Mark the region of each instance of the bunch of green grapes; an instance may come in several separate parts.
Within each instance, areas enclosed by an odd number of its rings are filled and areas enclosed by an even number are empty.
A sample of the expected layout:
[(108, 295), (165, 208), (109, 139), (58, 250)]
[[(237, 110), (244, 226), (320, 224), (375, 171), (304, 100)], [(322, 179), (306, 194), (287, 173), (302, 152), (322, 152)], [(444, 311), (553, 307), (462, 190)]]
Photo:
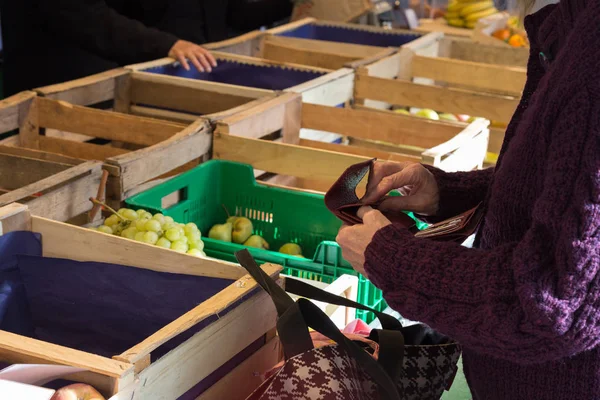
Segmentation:
[(131, 209), (122, 208), (106, 219), (103, 224), (97, 228), (92, 228), (104, 233), (111, 234), (129, 239), (196, 256), (207, 256), (204, 252), (204, 243), (201, 239), (201, 233), (196, 224), (192, 223), (184, 224), (175, 222), (173, 218), (159, 213), (154, 215), (142, 209), (136, 211)]

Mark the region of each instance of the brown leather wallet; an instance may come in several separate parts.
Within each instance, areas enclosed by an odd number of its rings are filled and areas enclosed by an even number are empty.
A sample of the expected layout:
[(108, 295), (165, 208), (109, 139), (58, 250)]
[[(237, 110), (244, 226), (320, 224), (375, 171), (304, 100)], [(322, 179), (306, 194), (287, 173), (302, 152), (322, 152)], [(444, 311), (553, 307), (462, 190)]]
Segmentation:
[[(350, 166), (339, 178), (325, 195), (325, 203), (328, 209), (346, 224), (353, 225), (362, 223), (362, 221), (356, 214), (359, 208), (363, 206), (370, 206), (375, 209), (389, 196), (373, 203), (362, 203), (356, 194), (356, 188), (368, 173), (370, 179), (373, 166), (376, 160), (372, 160)], [(449, 241), (462, 243), (477, 230), (483, 216), (482, 204), (460, 215), (435, 224), (422, 231), (418, 231), (414, 220), (405, 214), (383, 213), (392, 223), (403, 226), (420, 238), (425, 238), (440, 241)]]

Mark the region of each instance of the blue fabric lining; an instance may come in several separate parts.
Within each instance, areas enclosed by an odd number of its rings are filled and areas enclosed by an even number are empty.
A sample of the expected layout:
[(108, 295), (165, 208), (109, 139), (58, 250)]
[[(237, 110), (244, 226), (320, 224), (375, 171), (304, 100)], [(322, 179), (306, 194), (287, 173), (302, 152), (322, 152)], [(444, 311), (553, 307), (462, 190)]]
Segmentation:
[(177, 63), (145, 69), (145, 72), (177, 77), (236, 85), (271, 90), (284, 90), (309, 81), (324, 75), (326, 73), (315, 71), (294, 69), (276, 66), (256, 65), (221, 59), (211, 73), (202, 73), (193, 68), (187, 71), (179, 64)]
[(334, 26), (311, 24), (307, 24), (291, 30), (280, 33), (278, 36), (329, 41), (344, 43), (375, 46), (380, 47), (399, 47), (420, 37), (421, 36), (417, 34), (395, 33), (394, 31), (384, 32), (378, 32), (360, 29)]

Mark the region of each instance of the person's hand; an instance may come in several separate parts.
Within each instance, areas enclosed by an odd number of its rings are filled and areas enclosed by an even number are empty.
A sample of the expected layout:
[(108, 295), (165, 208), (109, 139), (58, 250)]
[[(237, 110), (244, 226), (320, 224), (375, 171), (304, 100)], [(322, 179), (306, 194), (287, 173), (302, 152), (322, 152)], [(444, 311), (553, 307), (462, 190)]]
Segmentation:
[(202, 47), (191, 42), (182, 40), (178, 40), (169, 51), (168, 56), (179, 61), (184, 68), (189, 71), (190, 69), (189, 61), (201, 72), (211, 72), (213, 67), (217, 67), (217, 62), (211, 53)]
[(439, 208), (439, 189), (434, 175), (419, 163), (380, 162), (374, 163), (374, 165), (365, 196), (361, 199), (362, 203), (376, 202), (385, 196), (391, 191), (396, 189), (403, 195), (386, 199), (377, 208), (382, 211), (395, 212), (409, 211), (426, 216), (435, 215)]
[(345, 225), (339, 230), (336, 240), (341, 247), (343, 256), (353, 267), (358, 272), (365, 275), (364, 265), (365, 261), (365, 253), (375, 234), (381, 229), (392, 223), (380, 212), (369, 207), (365, 206), (358, 209), (357, 216), (363, 220), (363, 224), (351, 226)]

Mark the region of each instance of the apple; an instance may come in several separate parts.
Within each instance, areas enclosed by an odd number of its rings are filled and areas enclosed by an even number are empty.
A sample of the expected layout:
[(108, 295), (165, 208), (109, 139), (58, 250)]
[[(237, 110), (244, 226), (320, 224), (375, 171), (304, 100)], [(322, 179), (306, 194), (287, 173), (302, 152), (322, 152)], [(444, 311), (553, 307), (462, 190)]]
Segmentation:
[(458, 122), (460, 120), (453, 114), (446, 113), (442, 113), (440, 114), (439, 115), (439, 120), (442, 120), (454, 122)]
[(399, 108), (401, 109), (397, 109), (393, 111), (398, 114), (411, 115), (409, 111), (405, 109)]
[(429, 109), (419, 109), (415, 114), (415, 116), (432, 120), (438, 120), (440, 119), (438, 113), (433, 110)]
[(55, 392), (50, 400), (107, 400), (95, 389), (89, 385), (80, 383), (76, 383), (62, 388)]
[(461, 114), (456, 114), (457, 119), (461, 122), (467, 122), (470, 118), (470, 116), (469, 115)]

